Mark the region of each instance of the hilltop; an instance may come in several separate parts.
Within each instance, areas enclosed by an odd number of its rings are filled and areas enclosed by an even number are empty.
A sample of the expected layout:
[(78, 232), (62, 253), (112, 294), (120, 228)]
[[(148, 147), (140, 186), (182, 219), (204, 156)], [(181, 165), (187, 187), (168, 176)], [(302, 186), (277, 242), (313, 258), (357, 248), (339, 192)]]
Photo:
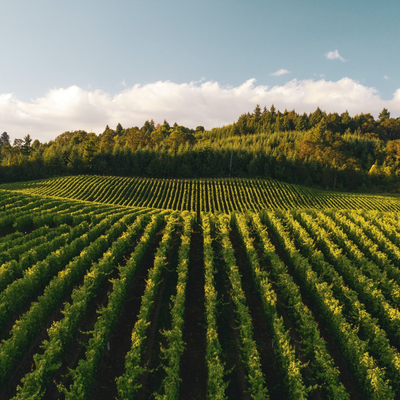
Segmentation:
[(201, 125), (193, 129), (176, 124), (170, 125), (166, 120), (162, 125), (147, 120), (142, 127), (123, 127), (119, 123), (115, 129), (108, 127), (100, 134), (82, 131), (64, 132), (48, 143), (42, 143), (27, 136), (10, 144), (8, 134), (4, 132), (0, 139), (0, 179), (5, 182), (47, 178), (57, 176), (88, 174), (136, 177), (165, 178), (223, 178), (230, 177), (271, 179), (313, 187), (343, 191), (376, 192), (390, 192), (399, 190), (400, 154), (400, 119), (391, 118), (388, 110), (383, 109), (376, 121), (370, 113), (351, 116), (347, 113), (327, 113), (319, 109), (309, 114), (298, 114), (294, 110), (281, 112), (272, 107), (268, 109), (257, 106), (252, 113), (243, 114), (232, 124), (206, 131)]

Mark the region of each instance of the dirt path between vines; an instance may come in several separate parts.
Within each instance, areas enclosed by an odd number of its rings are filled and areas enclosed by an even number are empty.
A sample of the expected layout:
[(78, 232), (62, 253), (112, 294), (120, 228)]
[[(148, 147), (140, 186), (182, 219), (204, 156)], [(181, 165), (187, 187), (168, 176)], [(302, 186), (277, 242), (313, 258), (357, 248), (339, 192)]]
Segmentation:
[(206, 382), (207, 378), (206, 357), (206, 340), (205, 317), (204, 292), (204, 278), (203, 251), (203, 239), (200, 226), (195, 222), (191, 238), (190, 258), (186, 291), (183, 337), (186, 347), (181, 359), (180, 370), (182, 380), (180, 388), (180, 399), (183, 400), (189, 399), (194, 400), (206, 399)]

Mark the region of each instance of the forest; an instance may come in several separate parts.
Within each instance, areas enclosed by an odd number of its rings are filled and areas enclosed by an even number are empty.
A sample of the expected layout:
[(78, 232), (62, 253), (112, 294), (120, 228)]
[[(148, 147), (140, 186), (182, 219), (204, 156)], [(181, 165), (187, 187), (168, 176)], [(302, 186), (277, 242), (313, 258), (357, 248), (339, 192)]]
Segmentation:
[(257, 105), (252, 113), (244, 113), (232, 124), (206, 131), (201, 125), (193, 129), (176, 124), (170, 125), (165, 119), (163, 124), (156, 124), (153, 120), (145, 122), (142, 127), (124, 127), (119, 123), (114, 130), (107, 125), (101, 135), (81, 130), (65, 132), (45, 144), (33, 139), (28, 135), (11, 143), (7, 131), (0, 136), (0, 183), (24, 180), (40, 179), (56, 176), (87, 174), (166, 178), (256, 177), (273, 179), (320, 188), (335, 190), (379, 192), (398, 192), (400, 168), (400, 118), (392, 118), (389, 111), (384, 108), (376, 119), (368, 113), (351, 116), (347, 113), (327, 113), (318, 108), (313, 112), (300, 114), (293, 111), (279, 111), (273, 105), (268, 109)]

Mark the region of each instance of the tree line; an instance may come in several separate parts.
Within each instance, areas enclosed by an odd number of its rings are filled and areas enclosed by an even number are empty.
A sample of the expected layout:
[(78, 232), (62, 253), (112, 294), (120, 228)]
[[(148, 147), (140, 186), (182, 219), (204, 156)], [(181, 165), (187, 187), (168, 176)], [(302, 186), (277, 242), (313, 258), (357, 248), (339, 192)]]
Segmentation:
[(338, 190), (399, 191), (400, 159), (400, 118), (391, 118), (389, 111), (384, 108), (376, 120), (370, 113), (351, 116), (346, 112), (341, 114), (325, 112), (318, 108), (312, 113), (298, 114), (294, 110), (281, 112), (272, 105), (268, 110), (257, 105), (252, 113), (242, 114), (235, 123), (206, 131), (201, 125), (193, 129), (175, 124), (171, 126), (167, 121), (156, 125), (153, 120), (145, 122), (142, 127), (123, 128), (119, 123), (114, 130), (108, 126), (100, 135), (82, 130), (63, 133), (47, 143), (41, 143), (28, 135), (11, 143), (6, 131), (0, 137), (0, 182), (46, 178), (53, 176), (81, 174), (96, 174), (130, 176), (145, 176), (165, 178), (254, 177), (274, 178), (288, 182)]

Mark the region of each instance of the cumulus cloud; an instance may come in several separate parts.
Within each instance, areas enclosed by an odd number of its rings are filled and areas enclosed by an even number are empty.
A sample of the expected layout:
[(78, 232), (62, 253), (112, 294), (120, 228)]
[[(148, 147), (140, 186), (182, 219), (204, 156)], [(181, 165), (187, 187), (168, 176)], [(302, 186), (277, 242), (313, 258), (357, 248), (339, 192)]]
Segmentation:
[(101, 133), (107, 124), (114, 128), (119, 122), (125, 127), (142, 126), (145, 120), (151, 119), (160, 124), (165, 119), (171, 124), (176, 123), (193, 128), (201, 124), (207, 129), (232, 123), (243, 113), (253, 110), (256, 104), (269, 107), (273, 103), (279, 110), (294, 109), (298, 112), (313, 112), (318, 107), (328, 112), (336, 112), (341, 113), (348, 110), (351, 115), (369, 112), (377, 117), (383, 107), (395, 112), (400, 109), (400, 88), (395, 92), (392, 100), (383, 100), (377, 90), (363, 85), (349, 78), (343, 78), (337, 81), (317, 80), (292, 80), (283, 85), (269, 86), (257, 85), (255, 79), (250, 79), (238, 86), (223, 86), (213, 81), (203, 81), (178, 84), (170, 81), (162, 81), (126, 88), (116, 95), (111, 95), (99, 90), (89, 91), (75, 86), (51, 90), (45, 96), (29, 102), (20, 101), (14, 94), (0, 94), (0, 132), (7, 131), (12, 138), (21, 138), (27, 134), (42, 141), (51, 140), (64, 131), (81, 129)]
[(327, 52), (325, 55), (326, 59), (331, 60), (339, 59), (340, 61), (344, 62), (346, 61), (339, 53), (337, 49), (335, 51)]
[(285, 69), (282, 68), (277, 71), (273, 73), (271, 73), (271, 76), (279, 76), (290, 73), (291, 72)]

